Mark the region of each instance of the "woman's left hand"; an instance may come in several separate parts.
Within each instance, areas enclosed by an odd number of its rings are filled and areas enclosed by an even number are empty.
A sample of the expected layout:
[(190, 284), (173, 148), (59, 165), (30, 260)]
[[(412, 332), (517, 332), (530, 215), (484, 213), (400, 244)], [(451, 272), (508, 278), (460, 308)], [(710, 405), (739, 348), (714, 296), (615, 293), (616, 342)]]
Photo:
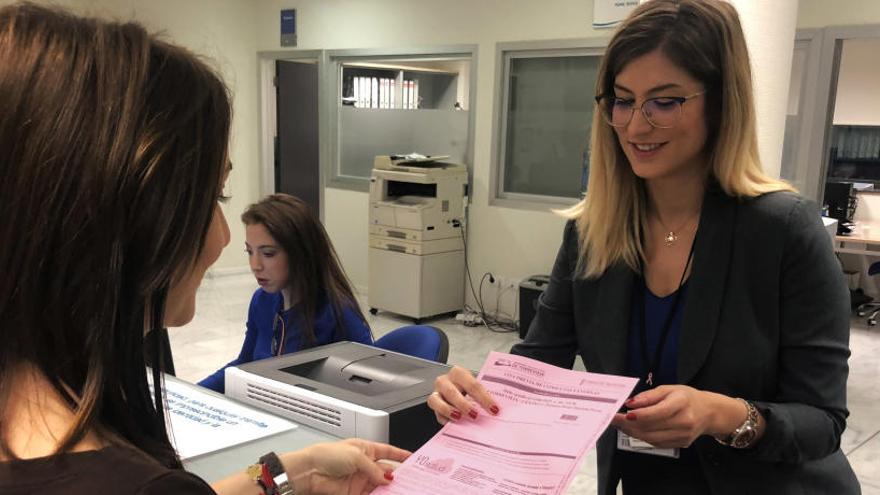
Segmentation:
[(685, 385), (662, 385), (634, 396), (623, 404), (630, 410), (626, 414), (617, 413), (612, 421), (613, 425), (628, 435), (661, 448), (680, 448), (689, 447), (702, 434), (712, 434), (711, 428), (716, 412), (714, 408), (718, 394), (701, 391)]

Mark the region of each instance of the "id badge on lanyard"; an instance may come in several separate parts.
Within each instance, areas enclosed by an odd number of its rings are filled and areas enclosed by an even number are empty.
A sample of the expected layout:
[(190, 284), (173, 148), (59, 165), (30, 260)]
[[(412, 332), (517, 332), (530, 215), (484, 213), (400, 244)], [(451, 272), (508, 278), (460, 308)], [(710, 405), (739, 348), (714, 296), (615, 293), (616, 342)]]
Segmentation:
[(641, 440), (629, 436), (618, 429), (617, 434), (617, 449), (637, 453), (673, 458), (678, 459), (681, 451), (677, 448), (659, 448)]

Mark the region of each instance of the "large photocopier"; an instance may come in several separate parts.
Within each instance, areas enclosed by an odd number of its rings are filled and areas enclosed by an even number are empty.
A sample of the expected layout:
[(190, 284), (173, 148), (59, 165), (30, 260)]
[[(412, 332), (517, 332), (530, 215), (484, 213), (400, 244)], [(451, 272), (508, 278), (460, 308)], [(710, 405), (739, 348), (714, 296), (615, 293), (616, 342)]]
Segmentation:
[(426, 317), (460, 310), (464, 304), (465, 251), (463, 229), (467, 200), (468, 173), (464, 165), (428, 160), (416, 160), (393, 156), (375, 156), (370, 186), (369, 239), (369, 281), (368, 302), (372, 313), (383, 310), (410, 317), (418, 321)]

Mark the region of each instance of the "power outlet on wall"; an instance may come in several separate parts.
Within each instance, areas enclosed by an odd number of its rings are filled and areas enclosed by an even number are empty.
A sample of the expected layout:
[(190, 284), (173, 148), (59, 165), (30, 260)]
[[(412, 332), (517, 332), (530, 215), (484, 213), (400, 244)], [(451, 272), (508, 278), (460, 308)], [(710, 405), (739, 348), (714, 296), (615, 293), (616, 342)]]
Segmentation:
[(510, 304), (515, 304), (515, 300), (519, 283), (518, 279), (501, 276), (494, 276), (494, 281), (488, 283), (484, 295), (485, 299), (493, 298), (502, 306), (510, 300)]
[(494, 320), (505, 321), (515, 320), (516, 316), (518, 300), (518, 290), (521, 279), (491, 274), (493, 275), (491, 279), (486, 275), (481, 279), (479, 292), (482, 303), (481, 308), (488, 316)]
[(495, 277), (496, 280), (495, 283), (499, 291), (502, 291), (514, 289), (518, 286), (519, 282), (518, 280), (501, 276), (502, 277)]

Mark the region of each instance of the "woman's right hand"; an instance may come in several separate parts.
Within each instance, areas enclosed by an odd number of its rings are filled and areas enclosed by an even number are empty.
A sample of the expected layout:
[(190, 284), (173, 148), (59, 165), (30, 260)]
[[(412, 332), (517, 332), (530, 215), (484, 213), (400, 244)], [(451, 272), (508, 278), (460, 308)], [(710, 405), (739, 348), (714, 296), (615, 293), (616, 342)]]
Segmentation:
[(474, 420), (478, 418), (480, 408), (496, 416), (500, 409), (492, 397), (469, 371), (459, 366), (454, 366), (451, 371), (435, 379), (435, 391), (428, 397), (427, 404), (434, 412), (439, 423), (445, 424), (450, 420), (457, 421), (466, 416)]
[(403, 462), (411, 452), (386, 444), (357, 439), (348, 439), (336, 442), (316, 444), (299, 451), (282, 456), (282, 461), (289, 476), (293, 478), (297, 494), (310, 495), (360, 495), (369, 493), (378, 486), (388, 484), (393, 478), (394, 465), (382, 461)]

